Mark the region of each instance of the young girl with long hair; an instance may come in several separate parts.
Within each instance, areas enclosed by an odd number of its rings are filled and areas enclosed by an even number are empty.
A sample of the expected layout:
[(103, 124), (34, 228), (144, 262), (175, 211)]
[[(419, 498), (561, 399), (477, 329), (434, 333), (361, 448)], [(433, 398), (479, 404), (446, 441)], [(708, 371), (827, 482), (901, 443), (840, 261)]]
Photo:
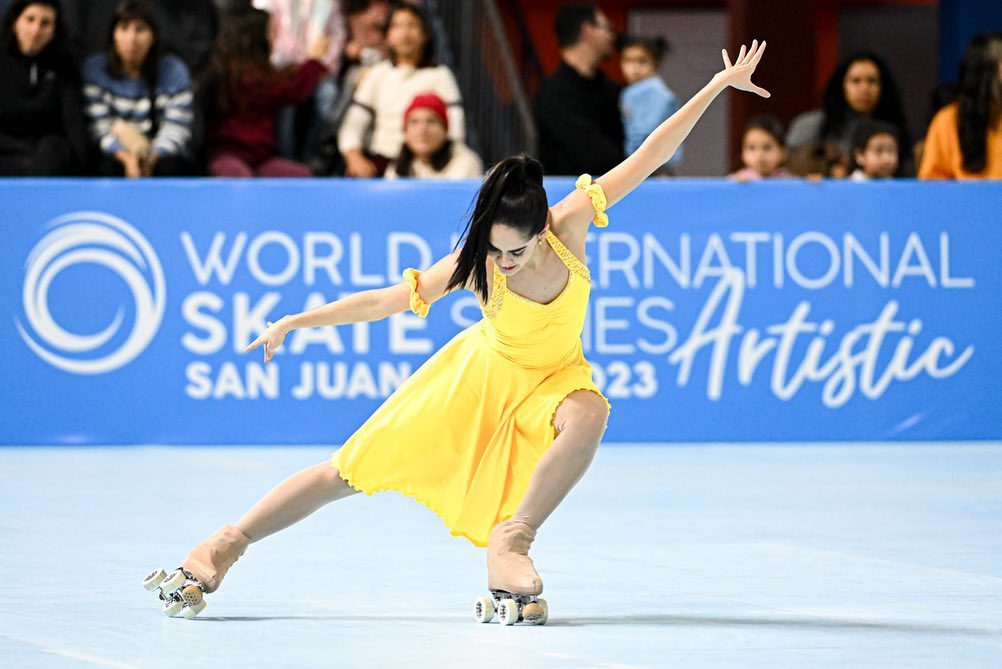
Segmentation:
[(461, 246), (425, 271), (405, 269), (402, 282), (391, 287), (361, 292), (312, 310), (280, 318), (244, 349), (249, 352), (263, 345), (266, 364), (293, 329), (375, 321), (409, 309), (424, 318), (432, 304), (453, 290), (468, 289), (478, 298), (484, 317), (431, 356), (328, 460), (293, 475), (273, 489), (233, 525), (227, 525), (194, 548), (175, 573), (153, 572), (146, 578), (146, 587), (159, 590), (167, 614), (195, 615), (204, 608), (203, 594), (213, 591), (248, 545), (295, 523), (329, 502), (363, 491), (400, 490), (438, 513), (452, 533), (486, 549), (489, 596), (476, 601), (477, 620), (489, 621), (496, 611), (504, 625), (521, 620), (541, 624), (548, 618), (541, 579), (527, 553), (538, 530), (588, 468), (605, 429), (610, 406), (593, 381), (580, 338), (589, 299), (590, 273), (583, 260), (590, 225), (607, 226), (606, 208), (623, 199), (671, 156), (713, 100), (728, 87), (770, 96), (750, 80), (766, 48), (755, 40), (748, 49), (742, 46), (734, 65), (723, 51), (724, 67), (708, 84), (646, 139), (636, 152), (596, 181), (583, 174), (570, 194), (549, 208), (540, 163), (525, 155), (504, 159), (490, 170), (481, 186)]

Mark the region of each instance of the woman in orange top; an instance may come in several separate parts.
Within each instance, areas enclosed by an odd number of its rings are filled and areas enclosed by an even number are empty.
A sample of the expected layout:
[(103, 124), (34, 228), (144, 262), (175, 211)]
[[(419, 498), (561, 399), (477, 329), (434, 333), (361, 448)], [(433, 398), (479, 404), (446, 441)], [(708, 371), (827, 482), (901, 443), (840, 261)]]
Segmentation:
[(1002, 179), (1002, 33), (995, 32), (975, 36), (967, 46), (960, 68), (959, 100), (938, 112), (929, 127), (919, 174), (919, 179)]

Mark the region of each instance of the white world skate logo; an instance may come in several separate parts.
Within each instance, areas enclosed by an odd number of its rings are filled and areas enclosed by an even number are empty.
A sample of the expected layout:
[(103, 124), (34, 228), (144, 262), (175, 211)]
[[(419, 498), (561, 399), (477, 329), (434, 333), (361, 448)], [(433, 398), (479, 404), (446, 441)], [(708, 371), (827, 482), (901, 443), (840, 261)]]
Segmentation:
[[(156, 334), (163, 317), (165, 298), (165, 281), (160, 262), (148, 240), (125, 221), (101, 212), (75, 212), (50, 221), (45, 228), (53, 228), (32, 250), (27, 259), (23, 289), (23, 305), (28, 327), (16, 319), (16, 326), (25, 343), (43, 360), (64, 371), (85, 375), (106, 373), (126, 365), (141, 353)], [(69, 332), (56, 322), (49, 309), (49, 288), (58, 274), (69, 267), (83, 264), (98, 265), (117, 274), (131, 291), (135, 307), (135, 316), (131, 331), (123, 343), (112, 352), (96, 352), (120, 331), (126, 310), (120, 305), (113, 321), (102, 331), (95, 334), (82, 335)]]

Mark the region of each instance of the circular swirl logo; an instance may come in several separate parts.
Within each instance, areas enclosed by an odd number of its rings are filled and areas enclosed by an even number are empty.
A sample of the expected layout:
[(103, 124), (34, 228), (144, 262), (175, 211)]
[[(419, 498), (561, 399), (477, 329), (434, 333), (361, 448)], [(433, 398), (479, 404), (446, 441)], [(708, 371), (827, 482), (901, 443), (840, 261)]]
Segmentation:
[[(165, 280), (159, 260), (147, 239), (125, 221), (101, 212), (75, 212), (50, 221), (45, 228), (53, 228), (32, 250), (27, 260), (23, 290), (23, 305), (27, 326), (17, 320), (16, 325), (23, 340), (42, 359), (64, 371), (85, 375), (106, 373), (126, 365), (143, 351), (158, 331), (163, 315), (165, 303)], [(115, 351), (98, 351), (120, 332), (127, 311), (120, 305), (113, 321), (101, 332), (85, 335), (69, 332), (57, 323), (49, 309), (48, 293), (53, 281), (64, 269), (81, 264), (94, 264), (114, 272), (132, 292), (136, 315), (131, 330)]]

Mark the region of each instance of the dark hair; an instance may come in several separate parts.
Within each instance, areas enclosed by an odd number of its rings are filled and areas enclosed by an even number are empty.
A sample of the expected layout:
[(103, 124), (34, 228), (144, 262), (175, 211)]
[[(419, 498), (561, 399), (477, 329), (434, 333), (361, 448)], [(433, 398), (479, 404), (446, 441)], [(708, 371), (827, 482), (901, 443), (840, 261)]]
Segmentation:
[(486, 260), (490, 243), (490, 233), (493, 225), (502, 224), (524, 232), (528, 236), (538, 235), (545, 228), (548, 212), (547, 197), (542, 185), (543, 177), (542, 164), (524, 153), (501, 161), (488, 171), (476, 197), (474, 208), (463, 234), (462, 246), (456, 268), (445, 291), (466, 285), (472, 276), (473, 290), (485, 303), (488, 298), (488, 281), (486, 269)]
[(849, 124), (854, 113), (845, 97), (844, 88), (845, 77), (853, 64), (866, 61), (872, 62), (878, 69), (880, 80), (880, 95), (877, 105), (870, 116), (874, 119), (889, 122), (898, 127), (903, 140), (902, 144), (909, 144), (904, 110), (897, 84), (885, 62), (874, 53), (862, 52), (854, 55), (843, 61), (833, 73), (827, 84), (823, 98), (824, 119), (821, 139), (829, 139), (843, 133)]
[(762, 131), (773, 137), (780, 146), (785, 148), (786, 144), (785, 131), (783, 125), (779, 119), (772, 115), (765, 114), (756, 116), (749, 119), (746, 123), (742, 132), (742, 142), (745, 136), (750, 130), (757, 129)]
[[(394, 16), (399, 12), (408, 12), (419, 20), (425, 39), (424, 45), (416, 66), (417, 68), (436, 67), (438, 63), (436, 57), (436, 45), (435, 34), (429, 18), (423, 9), (408, 2), (398, 0), (392, 3), (385, 31), (388, 32)], [(393, 62), (395, 63), (397, 57), (393, 53)]]
[(617, 50), (622, 51), (629, 47), (639, 47), (647, 51), (656, 64), (660, 64), (663, 59), (670, 51), (670, 47), (669, 43), (665, 38), (660, 36), (654, 37), (649, 37), (630, 35), (621, 35), (617, 40)]
[(368, 11), (371, 6), (375, 4), (389, 4), (391, 0), (345, 0), (342, 4), (342, 12), (345, 17), (353, 16)]
[(596, 24), (598, 17), (598, 7), (593, 3), (575, 3), (562, 6), (557, 11), (554, 24), (556, 34), (560, 47), (564, 48), (572, 46), (579, 41), (582, 28), (584, 24)]
[(963, 158), (963, 169), (968, 172), (981, 172), (986, 168), (988, 130), (998, 119), (998, 109), (1002, 99), (1002, 93), (998, 79), (999, 61), (1002, 57), (1002, 32), (978, 34), (966, 46), (959, 70), (958, 111), (957, 121), (959, 142)]
[[(452, 159), (454, 151), (454, 142), (450, 139), (446, 139), (442, 146), (429, 156), (428, 162), (436, 172), (441, 172), (449, 163)], [(413, 163), (416, 156), (410, 148), (405, 142), (402, 146), (398, 157), (395, 162), (395, 169), (398, 176), (405, 177), (414, 176), (413, 171)]]
[(114, 34), (118, 25), (138, 21), (145, 23), (150, 27), (154, 38), (149, 52), (141, 67), (141, 75), (147, 86), (150, 95), (154, 95), (158, 77), (161, 53), (160, 34), (152, 7), (144, 0), (125, 0), (118, 5), (110, 22), (107, 38), (107, 63), (106, 67), (108, 74), (114, 78), (121, 78), (126, 76), (123, 63), (115, 48)]
[(870, 140), (876, 135), (887, 134), (893, 137), (896, 143), (900, 143), (900, 135), (897, 127), (892, 124), (886, 122), (871, 120), (863, 120), (858, 125), (854, 133), (852, 146), (854, 150), (865, 151)]
[(40, 63), (62, 75), (76, 75), (76, 69), (74, 60), (68, 46), (68, 41), (63, 19), (63, 14), (59, 0), (15, 0), (7, 8), (0, 26), (0, 45), (9, 54), (20, 54), (20, 48), (13, 28), (14, 24), (28, 6), (35, 4), (43, 5), (52, 8), (56, 13), (55, 29), (52, 40), (46, 46), (36, 57)]
[(211, 59), (199, 87), (201, 97), (211, 111), (226, 113), (234, 109), (245, 111), (247, 102), (245, 92), (248, 77), (254, 77), (264, 85), (280, 76), (271, 62), (269, 33), (270, 25), (270, 16), (268, 12), (252, 8), (233, 15), (224, 22)]

